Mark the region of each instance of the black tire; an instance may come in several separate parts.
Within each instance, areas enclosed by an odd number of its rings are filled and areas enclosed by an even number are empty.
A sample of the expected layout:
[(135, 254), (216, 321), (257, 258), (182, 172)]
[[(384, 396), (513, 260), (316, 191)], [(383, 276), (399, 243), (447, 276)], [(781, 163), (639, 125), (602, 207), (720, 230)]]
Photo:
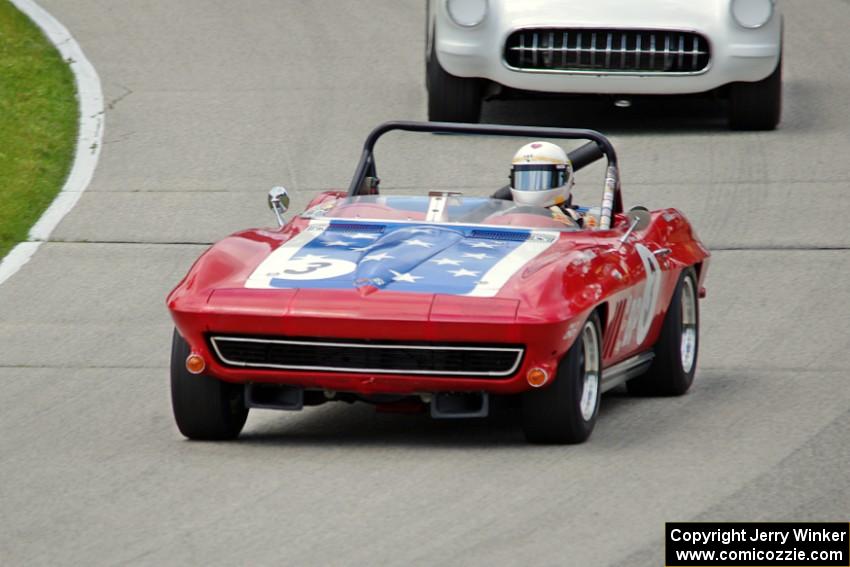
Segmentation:
[(761, 81), (733, 83), (730, 88), (728, 121), (730, 129), (737, 130), (750, 130), (759, 131), (774, 130), (780, 122), (782, 110), (782, 56), (780, 56), (776, 69), (767, 77)]
[[(651, 396), (677, 396), (685, 394), (692, 385), (696, 369), (699, 343), (699, 306), (696, 274), (693, 268), (686, 268), (681, 274), (666, 314), (660, 335), (654, 347), (655, 358), (646, 373), (627, 382), (628, 392), (634, 395)], [(692, 314), (688, 315), (688, 327), (693, 326), (692, 359), (687, 359), (683, 353), (682, 346), (686, 329), (682, 297), (683, 293), (690, 294), (688, 301), (692, 302), (693, 309)]]
[[(599, 315), (595, 312), (585, 323), (575, 342), (559, 364), (556, 377), (550, 384), (542, 388), (530, 390), (523, 394), (522, 405), (523, 428), (527, 440), (532, 443), (551, 444), (575, 444), (584, 442), (590, 435), (597, 420), (601, 395), (601, 363), (602, 337)], [(593, 396), (593, 410), (589, 418), (583, 417), (581, 404), (585, 383), (585, 350), (583, 337), (587, 329), (596, 334), (596, 387)]]
[(426, 90), (430, 90), (430, 73), (429, 67), (432, 54), (432, 44), (434, 33), (434, 29), (431, 23), (430, 8), (430, 1), (426, 1), (426, 14), (425, 23), (426, 27), (425, 32), (424, 66), (425, 70), (425, 80)]
[(190, 374), (185, 367), (185, 360), (190, 353), (188, 344), (175, 329), (173, 336), (171, 363), (171, 385), (172, 407), (175, 420), (180, 432), (189, 439), (198, 440), (228, 440), (236, 438), (241, 431), (247, 418), (248, 410), (244, 404), (244, 386), (225, 382), (207, 376)]
[(428, 93), (428, 117), (430, 121), (457, 122), (477, 123), (480, 119), (482, 104), (482, 83), (481, 79), (460, 78), (450, 74), (443, 69), (438, 60), (432, 43), (432, 49), (426, 63), (426, 82)]

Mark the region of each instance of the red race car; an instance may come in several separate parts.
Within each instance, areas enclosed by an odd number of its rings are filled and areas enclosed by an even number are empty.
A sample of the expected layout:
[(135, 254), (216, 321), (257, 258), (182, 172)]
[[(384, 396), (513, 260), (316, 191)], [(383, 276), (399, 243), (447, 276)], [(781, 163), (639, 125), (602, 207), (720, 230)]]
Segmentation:
[[(248, 230), (229, 236), (205, 251), (166, 300), (176, 326), (172, 344), (171, 389), (174, 415), (180, 431), (190, 439), (230, 439), (239, 435), (250, 408), (295, 410), (332, 401), (365, 401), (388, 409), (429, 410), (434, 418), (484, 418), (495, 401), (521, 404), (523, 429), (529, 442), (576, 443), (587, 440), (596, 422), (601, 394), (625, 382), (630, 392), (645, 395), (682, 395), (693, 383), (698, 351), (699, 308), (709, 256), (686, 218), (677, 209), (623, 211), (616, 154), (608, 139), (593, 130), (437, 123), (393, 122), (381, 125), (369, 135), (349, 190), (321, 192), (303, 213), (283, 222), (289, 199), (284, 188), (273, 188), (268, 199), (281, 227)], [(380, 136), (391, 130), (589, 140), (557, 165), (561, 177), (604, 157), (608, 159), (601, 206), (591, 209), (538, 206), (521, 205), (509, 187), (488, 198), (433, 191), (428, 196), (387, 196), (379, 193), (373, 147)], [(548, 176), (549, 153), (526, 167), (519, 152), (514, 182)], [(528, 144), (541, 149), (546, 142)]]

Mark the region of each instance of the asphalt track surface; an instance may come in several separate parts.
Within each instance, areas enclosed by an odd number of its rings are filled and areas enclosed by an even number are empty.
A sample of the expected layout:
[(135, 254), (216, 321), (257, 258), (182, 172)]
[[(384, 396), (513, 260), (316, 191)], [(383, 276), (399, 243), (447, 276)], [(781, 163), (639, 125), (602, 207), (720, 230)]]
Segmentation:
[[(781, 130), (768, 133), (729, 133), (723, 127), (723, 109), (715, 103), (641, 103), (626, 111), (589, 101), (487, 104), (485, 121), (595, 127), (611, 135), (620, 153), (626, 205), (677, 206), (689, 216), (714, 252), (702, 314), (699, 374), (691, 393), (678, 399), (634, 399), (620, 393), (605, 396), (597, 428), (588, 444), (571, 447), (528, 447), (511, 414), (482, 421), (437, 422), (421, 417), (376, 414), (368, 405), (329, 405), (299, 413), (253, 412), (239, 443), (195, 443), (182, 440), (172, 421), (167, 383), (171, 326), (163, 298), (208, 243), (240, 228), (274, 223), (264, 201), (267, 188), (279, 182), (294, 190), (297, 209), (319, 188), (347, 186), (364, 135), (386, 119), (424, 119), (422, 2), (304, 1), (44, 0), (42, 4), (73, 32), (102, 77), (108, 106), (103, 153), (90, 189), (30, 262), (0, 288), (0, 564), (433, 564), (662, 565), (663, 522), (691, 520), (846, 520), (850, 507), (850, 333), (850, 74), (850, 2), (834, 0), (786, 2), (785, 114)], [(437, 185), (486, 192), (502, 183), (515, 142), (421, 135), (392, 137), (378, 149), (385, 190), (412, 191), (436, 174)], [(579, 194), (596, 201), (601, 190), (601, 170), (581, 174)]]

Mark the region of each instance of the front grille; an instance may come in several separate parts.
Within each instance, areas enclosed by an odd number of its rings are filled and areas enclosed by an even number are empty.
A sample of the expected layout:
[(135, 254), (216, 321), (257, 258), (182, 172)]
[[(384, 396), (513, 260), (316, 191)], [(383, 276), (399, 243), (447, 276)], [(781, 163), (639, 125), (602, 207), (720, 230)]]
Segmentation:
[(521, 361), (524, 349), (520, 346), (480, 346), (476, 345), (375, 343), (360, 341), (336, 341), (324, 339), (244, 337), (215, 336), (210, 338), (213, 349), (220, 361), (227, 366), (295, 370), (327, 371), (482, 377), (506, 377), (515, 373)]
[(701, 35), (694, 32), (662, 30), (560, 29), (523, 29), (513, 32), (506, 41), (504, 57), (508, 66), (515, 69), (530, 71), (624, 73), (671, 73), (690, 74), (702, 72), (708, 67), (710, 60), (710, 48), (707, 39)]

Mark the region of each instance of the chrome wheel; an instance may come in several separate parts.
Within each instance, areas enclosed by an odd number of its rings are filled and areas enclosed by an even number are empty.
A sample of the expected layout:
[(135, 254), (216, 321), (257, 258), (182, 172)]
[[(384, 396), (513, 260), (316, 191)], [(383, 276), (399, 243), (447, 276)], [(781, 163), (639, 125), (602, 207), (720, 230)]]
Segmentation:
[(590, 320), (585, 323), (581, 337), (582, 342), (583, 374), (583, 383), (580, 404), (581, 417), (586, 421), (592, 420), (597, 408), (600, 377), (599, 360), (599, 338), (596, 325)]
[(683, 286), (681, 296), (681, 309), (682, 317), (680, 351), (682, 370), (686, 373), (690, 373), (693, 367), (696, 355), (697, 333), (697, 315), (696, 296), (693, 278), (687, 276), (683, 281)]

